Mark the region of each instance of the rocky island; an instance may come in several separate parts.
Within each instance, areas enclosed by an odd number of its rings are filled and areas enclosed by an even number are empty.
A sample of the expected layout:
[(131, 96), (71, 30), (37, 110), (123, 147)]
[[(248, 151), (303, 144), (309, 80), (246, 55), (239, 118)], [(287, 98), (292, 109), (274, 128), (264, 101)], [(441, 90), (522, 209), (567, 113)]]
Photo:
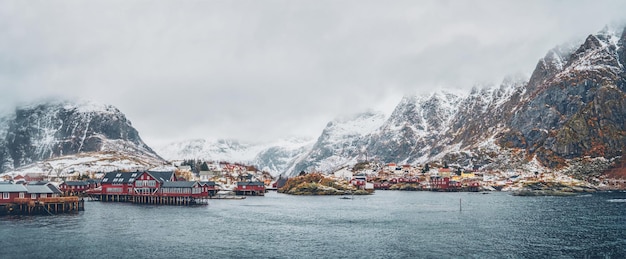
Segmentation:
[(372, 193), (367, 191), (358, 189), (354, 186), (344, 181), (335, 180), (318, 173), (312, 173), (290, 178), (283, 187), (278, 189), (278, 192), (293, 195), (367, 195)]
[(524, 183), (521, 188), (512, 192), (513, 195), (518, 196), (568, 196), (577, 195), (583, 193), (592, 193), (598, 191), (593, 187), (582, 185), (577, 185), (567, 184), (559, 182), (543, 182), (540, 181), (536, 182), (530, 182)]

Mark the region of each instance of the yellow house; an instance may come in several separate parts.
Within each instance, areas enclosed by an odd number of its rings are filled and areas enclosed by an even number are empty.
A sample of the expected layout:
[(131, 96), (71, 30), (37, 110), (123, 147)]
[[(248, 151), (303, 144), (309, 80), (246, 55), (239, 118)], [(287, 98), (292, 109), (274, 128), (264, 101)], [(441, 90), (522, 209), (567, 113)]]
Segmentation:
[(472, 172), (462, 172), (461, 174), (461, 178), (466, 179), (470, 178), (474, 178), (476, 177), (474, 173)]

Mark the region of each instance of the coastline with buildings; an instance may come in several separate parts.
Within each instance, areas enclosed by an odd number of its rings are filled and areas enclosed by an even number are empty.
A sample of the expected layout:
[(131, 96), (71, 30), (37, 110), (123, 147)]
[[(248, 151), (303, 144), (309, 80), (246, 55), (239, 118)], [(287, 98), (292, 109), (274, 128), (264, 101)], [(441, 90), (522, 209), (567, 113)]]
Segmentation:
[(264, 196), (267, 191), (274, 190), (289, 194), (302, 195), (334, 195), (371, 194), (378, 190), (455, 192), (477, 192), (504, 191), (521, 196), (562, 196), (608, 190), (618, 190), (623, 188), (624, 182), (601, 182), (595, 185), (557, 173), (524, 172), (518, 171), (502, 172), (471, 170), (444, 165), (432, 165), (427, 164), (422, 167), (405, 164), (369, 162), (362, 162), (350, 167), (344, 167), (329, 174), (300, 172), (300, 176), (315, 176), (315, 183), (299, 183), (301, 187), (295, 188), (297, 184), (291, 184), (291, 190), (281, 190), (292, 178), (280, 176), (276, 179), (266, 172), (262, 172), (251, 166), (224, 162), (205, 162), (199, 172), (194, 172), (191, 167), (180, 163), (148, 170), (138, 170), (134, 172), (116, 172), (67, 175), (61, 177), (43, 173), (5, 174), (0, 182), (0, 214), (52, 214), (72, 212), (84, 209), (83, 199), (106, 202), (127, 202), (135, 204), (172, 205), (207, 205), (210, 199), (243, 199), (247, 196)]

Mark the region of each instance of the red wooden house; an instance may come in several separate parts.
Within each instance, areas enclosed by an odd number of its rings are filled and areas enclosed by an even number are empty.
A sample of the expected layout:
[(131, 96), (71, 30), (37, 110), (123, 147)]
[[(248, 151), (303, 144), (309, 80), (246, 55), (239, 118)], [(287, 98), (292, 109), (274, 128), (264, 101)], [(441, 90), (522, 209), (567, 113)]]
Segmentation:
[(256, 181), (257, 182), (237, 182), (237, 186), (234, 188), (234, 192), (238, 195), (248, 195), (259, 196), (263, 196), (266, 191), (264, 183)]
[(140, 173), (138, 172), (110, 172), (106, 173), (102, 179), (101, 186), (101, 191), (102, 195), (126, 196), (131, 195), (132, 191), (132, 184)]
[(25, 198), (27, 195), (28, 190), (27, 190), (25, 186), (21, 184), (6, 184), (2, 183), (4, 184), (0, 184), (0, 204), (3, 204), (14, 203), (16, 198)]
[(389, 182), (385, 181), (383, 182), (375, 182), (374, 185), (374, 189), (383, 190), (388, 190), (390, 188), (391, 184)]
[(216, 183), (212, 181), (203, 181), (205, 182), (200, 182), (200, 183), (202, 187), (202, 191), (203, 195), (207, 196), (215, 196), (219, 190), (217, 187)]
[(431, 186), (433, 190), (444, 190), (448, 189), (450, 181), (450, 178), (446, 177), (434, 177), (432, 178), (431, 179)]
[(203, 186), (199, 182), (195, 181), (168, 181), (162, 183), (159, 189), (159, 195), (165, 197), (189, 197), (196, 198), (209, 197), (207, 196), (203, 196)]
[(165, 182), (172, 182), (176, 181), (175, 172), (158, 172), (146, 171), (148, 172), (138, 173), (137, 177), (131, 185), (132, 191), (132, 196), (159, 196), (159, 190)]
[(43, 173), (28, 173), (26, 174), (25, 174), (24, 178), (26, 182), (38, 181), (42, 181), (44, 180), (44, 176)]
[(451, 181), (449, 177), (434, 177), (432, 178), (431, 179), (431, 186), (432, 190), (443, 191), (459, 191), (462, 186), (460, 182), (455, 181)]
[(101, 179), (88, 179), (86, 180), (89, 185), (88, 189), (93, 189), (97, 188), (101, 186)]
[(89, 188), (90, 190), (90, 185), (88, 182), (84, 181), (65, 181), (59, 185), (59, 189), (66, 195), (72, 195), (70, 196), (84, 194)]
[(48, 185), (25, 185), (25, 187), (27, 191), (26, 197), (24, 198), (29, 198), (32, 200), (37, 200), (41, 198), (44, 198), (59, 197), (59, 194), (55, 193)]

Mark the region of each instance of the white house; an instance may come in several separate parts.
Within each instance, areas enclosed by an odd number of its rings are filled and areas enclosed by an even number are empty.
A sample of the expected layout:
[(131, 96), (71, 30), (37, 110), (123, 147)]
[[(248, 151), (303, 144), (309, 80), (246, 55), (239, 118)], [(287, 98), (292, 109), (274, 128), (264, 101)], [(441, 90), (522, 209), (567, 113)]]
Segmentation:
[(353, 173), (349, 170), (347, 168), (343, 168), (339, 170), (334, 172), (333, 175), (336, 179), (341, 179), (346, 180), (348, 181), (352, 179), (353, 175)]

